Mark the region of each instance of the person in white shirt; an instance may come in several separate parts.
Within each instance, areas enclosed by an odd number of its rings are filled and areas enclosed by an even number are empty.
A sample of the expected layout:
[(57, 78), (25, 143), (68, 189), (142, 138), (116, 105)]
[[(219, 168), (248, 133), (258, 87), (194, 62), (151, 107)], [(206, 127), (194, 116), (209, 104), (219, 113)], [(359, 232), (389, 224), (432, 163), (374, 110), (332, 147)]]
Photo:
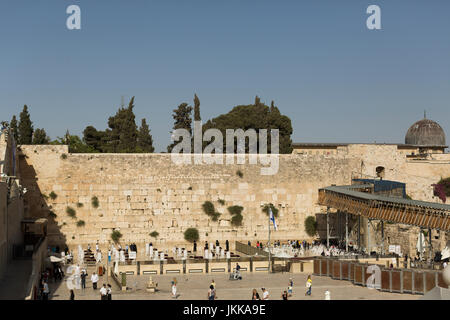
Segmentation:
[(101, 300), (107, 300), (108, 296), (108, 290), (105, 283), (104, 285), (103, 283), (103, 287), (100, 290)]
[(269, 292), (264, 288), (262, 288), (263, 293), (263, 297), (262, 300), (269, 300)]
[(91, 281), (93, 285), (93, 289), (96, 290), (97, 288), (97, 283), (99, 279), (97, 274), (94, 272), (91, 277)]
[(177, 298), (177, 289), (176, 284), (174, 281), (172, 284), (172, 298)]

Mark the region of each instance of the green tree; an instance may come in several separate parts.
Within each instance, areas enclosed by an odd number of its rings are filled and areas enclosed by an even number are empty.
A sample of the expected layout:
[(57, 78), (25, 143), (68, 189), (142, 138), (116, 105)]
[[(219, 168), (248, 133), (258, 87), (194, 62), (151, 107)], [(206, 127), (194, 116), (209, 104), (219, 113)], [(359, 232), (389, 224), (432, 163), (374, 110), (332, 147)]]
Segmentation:
[(200, 110), (200, 101), (197, 95), (195, 93), (194, 98), (194, 121), (201, 121)]
[(304, 224), (305, 226), (305, 230), (308, 235), (312, 237), (316, 235), (317, 231), (317, 224), (316, 220), (314, 216), (307, 216), (309, 217), (305, 218)]
[(10, 123), (10, 128), (15, 141), (18, 142), (18, 125), (17, 120), (15, 115), (14, 114)]
[[(173, 110), (173, 114), (172, 116), (175, 121), (174, 124), (173, 128), (174, 130), (179, 129), (185, 129), (189, 131), (189, 133), (192, 133), (191, 124), (192, 126), (192, 121), (191, 117), (192, 107), (190, 106), (186, 103), (183, 103), (179, 105), (177, 109)], [(170, 153), (173, 148), (178, 142), (176, 141), (167, 147), (168, 152)]]
[(102, 152), (104, 149), (104, 144), (105, 134), (107, 134), (103, 131), (98, 131), (95, 127), (91, 126), (87, 126), (83, 132), (83, 142), (94, 150), (98, 152)]
[(18, 128), (18, 143), (23, 145), (32, 144), (33, 131), (33, 127), (32, 122), (30, 118), (30, 114), (29, 114), (27, 105), (24, 105), (23, 111), (20, 114), (20, 118)]
[(115, 116), (109, 118), (108, 125), (111, 130), (106, 130), (108, 143), (105, 147), (107, 152), (120, 153), (131, 153), (136, 152), (137, 140), (138, 133), (133, 110), (134, 106), (134, 97), (132, 97), (127, 108), (119, 108)]
[(49, 144), (50, 140), (50, 139), (47, 135), (44, 129), (39, 129), (39, 128), (34, 131), (33, 136), (32, 144), (37, 145)]
[(141, 127), (139, 128), (138, 137), (137, 142), (138, 140), (138, 149), (137, 151), (145, 153), (152, 153), (154, 152), (153, 141), (152, 136), (151, 136), (149, 127), (146, 122), (146, 119), (142, 119), (141, 123)]
[(97, 151), (92, 147), (83, 142), (77, 135), (71, 135), (67, 129), (66, 133), (63, 138), (59, 137), (50, 143), (50, 144), (59, 145), (68, 145), (69, 152), (72, 153), (93, 153)]
[[(218, 129), (222, 132), (224, 140), (223, 143), (225, 153), (226, 151), (226, 129), (241, 129), (245, 131), (249, 129), (254, 129), (257, 131), (260, 129), (268, 129), (267, 140), (268, 140), (267, 151), (271, 153), (270, 134), (270, 129), (279, 129), (279, 153), (283, 154), (292, 153), (292, 143), (291, 136), (293, 131), (290, 118), (281, 114), (278, 108), (272, 102), (270, 107), (262, 103), (257, 95), (254, 104), (248, 105), (240, 105), (235, 107), (229, 112), (207, 121), (203, 127), (203, 130), (214, 128)], [(248, 144), (246, 144), (246, 152), (248, 152)]]
[(199, 233), (197, 229), (195, 228), (189, 228), (184, 232), (184, 236), (185, 240), (191, 242), (200, 240), (199, 239)]

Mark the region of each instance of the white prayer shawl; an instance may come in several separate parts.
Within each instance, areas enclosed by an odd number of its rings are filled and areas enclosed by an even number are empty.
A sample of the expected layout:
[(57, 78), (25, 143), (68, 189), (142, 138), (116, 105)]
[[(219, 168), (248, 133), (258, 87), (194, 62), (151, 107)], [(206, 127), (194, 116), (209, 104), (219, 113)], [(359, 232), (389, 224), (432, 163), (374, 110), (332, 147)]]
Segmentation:
[(149, 248), (149, 243), (146, 243), (145, 248), (146, 246), (146, 250), (145, 253), (146, 251), (146, 256), (149, 256), (149, 252), (150, 246)]
[(163, 251), (161, 251), (160, 258), (160, 260), (165, 260), (165, 255)]

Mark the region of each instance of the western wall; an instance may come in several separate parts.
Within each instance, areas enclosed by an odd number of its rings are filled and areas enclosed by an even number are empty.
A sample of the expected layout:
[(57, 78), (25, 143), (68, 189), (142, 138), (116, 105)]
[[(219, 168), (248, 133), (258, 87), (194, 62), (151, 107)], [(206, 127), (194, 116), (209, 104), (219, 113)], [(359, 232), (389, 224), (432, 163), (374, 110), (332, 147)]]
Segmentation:
[[(396, 149), (396, 145), (368, 144), (354, 144), (338, 148), (336, 154), (326, 155), (291, 154), (279, 156), (279, 172), (274, 176), (265, 176), (260, 174), (261, 165), (216, 165), (177, 165), (171, 161), (171, 154), (69, 154), (66, 146), (21, 146), (20, 167), (22, 185), (27, 188), (25, 214), (32, 217), (47, 217), (52, 210), (57, 216), (49, 219), (48, 235), (50, 244), (68, 244), (71, 249), (78, 245), (94, 244), (98, 240), (101, 247), (109, 243), (112, 229), (119, 229), (123, 236), (120, 242), (124, 244), (134, 242), (139, 246), (151, 241), (159, 248), (170, 248), (174, 246), (187, 246), (183, 233), (187, 228), (194, 227), (199, 230), (201, 245), (203, 241), (228, 240), (233, 245), (235, 240), (248, 241), (267, 240), (268, 216), (261, 211), (264, 204), (273, 203), (279, 210), (278, 231), (272, 233), (273, 240), (309, 239), (305, 232), (304, 219), (308, 216), (325, 211), (317, 203), (318, 189), (325, 186), (351, 184), (351, 177), (374, 176), (376, 167), (384, 166), (386, 180), (394, 180), (406, 183), (408, 195), (414, 199), (437, 202), (431, 185), (443, 177), (450, 176), (450, 154), (442, 154), (424, 160), (410, 159)], [(239, 205), (243, 207), (243, 226), (231, 227), (227, 206)], [(212, 221), (203, 211), (202, 204), (210, 200), (221, 215), (217, 222)], [(67, 206), (76, 210), (76, 218), (69, 217), (66, 211)], [(99, 201), (98, 209), (92, 206), (91, 199), (95, 195)], [(155, 231), (160, 235), (155, 239), (148, 234)], [(52, 191), (58, 196), (53, 201), (49, 196)], [(77, 220), (84, 220), (85, 226), (77, 226)], [(221, 205), (219, 199), (225, 200), (225, 204)], [(238, 170), (242, 172), (242, 178), (237, 174)]]

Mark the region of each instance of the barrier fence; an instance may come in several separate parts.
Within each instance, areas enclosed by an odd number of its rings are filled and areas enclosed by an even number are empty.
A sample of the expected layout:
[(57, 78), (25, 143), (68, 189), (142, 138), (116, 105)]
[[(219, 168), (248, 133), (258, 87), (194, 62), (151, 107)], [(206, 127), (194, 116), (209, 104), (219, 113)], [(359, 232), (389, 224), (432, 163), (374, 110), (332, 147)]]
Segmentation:
[[(437, 286), (444, 288), (448, 288), (443, 279), (443, 275), (442, 271), (432, 270), (407, 269), (395, 268), (388, 268), (380, 264), (377, 264), (380, 270), (380, 287), (375, 289), (387, 292), (419, 294), (424, 294)], [(363, 263), (356, 261), (349, 261), (325, 258), (315, 258), (313, 261), (313, 274), (317, 276), (328, 276), (334, 279), (351, 281), (354, 285), (367, 286), (368, 279), (373, 275), (373, 270), (368, 268), (373, 265), (378, 261), (372, 262), (367, 262)]]
[(28, 295), (25, 298), (25, 300), (36, 300), (38, 295), (39, 283), (45, 260), (47, 256), (47, 237), (41, 239), (35, 247), (32, 257), (32, 272), (28, 281), (27, 287), (27, 291)]

